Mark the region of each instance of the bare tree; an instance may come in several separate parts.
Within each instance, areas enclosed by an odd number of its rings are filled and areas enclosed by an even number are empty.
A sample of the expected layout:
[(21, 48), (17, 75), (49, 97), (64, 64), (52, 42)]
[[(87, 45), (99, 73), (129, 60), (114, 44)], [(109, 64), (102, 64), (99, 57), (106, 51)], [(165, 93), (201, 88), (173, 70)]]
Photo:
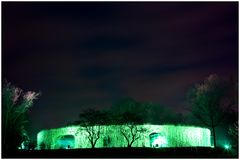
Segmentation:
[(84, 129), (88, 134), (88, 137), (87, 137), (90, 143), (91, 143), (91, 147), (94, 148), (95, 148), (95, 146), (100, 137), (102, 127), (99, 125), (93, 126), (83, 125)]
[(88, 136), (89, 137), (87, 137), (90, 143), (92, 148), (95, 148), (96, 144), (100, 137), (102, 132), (102, 126), (105, 122), (106, 113), (92, 109), (89, 109), (84, 111), (79, 115), (79, 119), (81, 119), (77, 122), (74, 122), (80, 124), (81, 127), (80, 127), (79, 131), (84, 130), (87, 132)]
[(195, 87), (190, 94), (189, 99), (191, 106), (190, 110), (194, 116), (198, 119), (205, 125), (210, 128), (211, 128), (213, 139), (214, 147), (216, 147), (216, 134), (215, 129), (223, 120), (226, 112), (233, 106), (235, 102), (230, 97), (229, 99), (228, 92), (229, 94), (228, 86), (219, 79), (217, 75), (210, 75), (204, 82), (204, 83), (196, 85)]
[(141, 137), (141, 133), (143, 133), (147, 130), (145, 129), (141, 126), (139, 126), (133, 123), (127, 123), (129, 124), (121, 125), (120, 126), (120, 131), (121, 133), (124, 137), (127, 142), (127, 147), (130, 147), (128, 148), (132, 147), (132, 145), (135, 141)]
[(29, 109), (33, 104), (33, 100), (37, 99), (39, 95), (39, 93), (29, 91), (25, 93), (19, 88), (16, 87), (7, 82), (5, 82), (3, 87), (2, 96), (2, 114), (3, 144), (3, 149), (10, 150), (16, 150), (20, 145), (26, 137), (26, 128), (25, 128), (28, 121), (26, 116)]
[(124, 138), (127, 142), (127, 147), (132, 147), (132, 145), (135, 141), (141, 137), (141, 133), (145, 132), (146, 130), (145, 128), (138, 124), (142, 124), (143, 122), (142, 116), (135, 113), (129, 112), (125, 112), (121, 114), (120, 114), (115, 117), (115, 124), (118, 124), (119, 126), (120, 133), (122, 134)]

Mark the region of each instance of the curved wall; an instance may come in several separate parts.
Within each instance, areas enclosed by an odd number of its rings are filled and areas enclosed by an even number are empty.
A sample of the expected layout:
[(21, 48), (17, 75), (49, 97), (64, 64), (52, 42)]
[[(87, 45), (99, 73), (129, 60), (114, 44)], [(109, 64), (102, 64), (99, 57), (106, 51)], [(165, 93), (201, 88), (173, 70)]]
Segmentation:
[[(139, 128), (143, 128), (146, 130), (140, 134), (140, 138), (135, 141), (132, 145), (132, 147), (175, 147), (206, 146), (211, 147), (210, 130), (206, 128), (190, 126), (170, 125), (153, 125), (148, 124), (144, 125), (135, 125)], [(82, 127), (78, 126), (70, 126), (68, 127), (60, 128), (56, 129), (44, 130), (38, 133), (37, 140), (38, 148), (55, 149), (63, 148), (62, 147), (61, 143), (57, 143), (63, 136), (70, 135), (74, 136), (75, 143), (70, 143), (75, 145), (73, 146), (68, 146), (71, 148), (91, 148), (90, 142), (88, 140), (88, 133)], [(106, 125), (101, 127), (101, 132), (100, 137), (96, 144), (95, 148), (114, 147), (127, 147), (127, 142), (123, 135), (122, 135), (120, 131), (120, 126), (130, 131), (128, 127), (124, 125)], [(150, 135), (156, 135), (152, 139)]]

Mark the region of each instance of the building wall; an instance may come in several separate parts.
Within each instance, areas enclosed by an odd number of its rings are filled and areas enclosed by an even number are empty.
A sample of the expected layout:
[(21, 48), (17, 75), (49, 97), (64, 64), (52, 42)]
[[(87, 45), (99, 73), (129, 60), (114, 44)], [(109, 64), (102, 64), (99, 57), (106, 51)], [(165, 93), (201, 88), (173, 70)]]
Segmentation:
[[(210, 135), (210, 130), (206, 128), (197, 127), (191, 126), (186, 126), (164, 125), (153, 125), (148, 124), (144, 125), (137, 125), (138, 128), (144, 128), (147, 130), (143, 133), (141, 133), (140, 138), (133, 143), (132, 147), (152, 147), (150, 143), (150, 139), (149, 135), (152, 133), (158, 133), (161, 135), (155, 143), (161, 143), (160, 146), (165, 147), (176, 147), (199, 146), (211, 146)], [(59, 144), (59, 139), (66, 135), (73, 135), (75, 139), (74, 145), (69, 148), (91, 148), (91, 145), (88, 139), (88, 133), (84, 129), (79, 126), (71, 126), (69, 127), (60, 128), (56, 129), (44, 130), (38, 133), (37, 138), (38, 148), (40, 149), (41, 145), (44, 143), (46, 149), (57, 149), (61, 148), (61, 144)], [(127, 130), (127, 126), (121, 125), (107, 125), (102, 127), (100, 137), (96, 144), (95, 148), (112, 147), (127, 147), (127, 142), (123, 136), (120, 131), (120, 127), (125, 127)]]

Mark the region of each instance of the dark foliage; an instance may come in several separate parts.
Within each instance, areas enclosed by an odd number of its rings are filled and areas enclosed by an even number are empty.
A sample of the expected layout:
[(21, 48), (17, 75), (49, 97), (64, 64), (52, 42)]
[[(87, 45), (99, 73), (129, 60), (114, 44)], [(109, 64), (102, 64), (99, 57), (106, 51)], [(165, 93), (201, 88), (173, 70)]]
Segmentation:
[(231, 82), (226, 82), (222, 80), (216, 75), (210, 75), (204, 82), (195, 86), (190, 92), (188, 97), (189, 103), (192, 106), (189, 109), (194, 116), (199, 120), (206, 126), (210, 128), (212, 132), (213, 138), (214, 147), (216, 147), (216, 127), (220, 125), (226, 118), (229, 112), (230, 111), (235, 107), (237, 100), (237, 92), (235, 83)]
[(28, 136), (26, 130), (26, 124), (28, 123), (27, 116), (27, 112), (29, 109), (33, 104), (33, 100), (36, 99), (39, 94), (31, 91), (24, 93), (21, 89), (14, 86), (7, 82), (6, 81), (3, 85), (2, 96), (2, 142), (3, 150), (17, 150), (19, 146), (20, 147), (21, 143), (27, 140)]

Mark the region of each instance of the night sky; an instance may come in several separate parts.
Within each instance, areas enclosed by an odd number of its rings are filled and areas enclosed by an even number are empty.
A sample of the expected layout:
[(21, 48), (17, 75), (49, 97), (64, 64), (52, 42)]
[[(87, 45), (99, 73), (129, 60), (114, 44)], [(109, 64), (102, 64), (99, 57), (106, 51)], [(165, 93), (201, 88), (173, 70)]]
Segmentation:
[(226, 78), (232, 75), (237, 76), (238, 72), (238, 2), (216, 2), (212, 3), (208, 2), (193, 3), (187, 2), (157, 2), (145, 3), (141, 2), (109, 3), (104, 2), (98, 3), (89, 2), (61, 3), (35, 3), (2, 2), (2, 78), (25, 90), (39, 91), (43, 94), (35, 102), (29, 113), (33, 136), (42, 129), (62, 126), (78, 118), (78, 114), (84, 109), (90, 107), (107, 108), (120, 99), (126, 97), (131, 97), (140, 102), (150, 102), (159, 104), (169, 107), (177, 112), (183, 112), (187, 91), (196, 83), (200, 82), (210, 74), (215, 73), (221, 77)]

